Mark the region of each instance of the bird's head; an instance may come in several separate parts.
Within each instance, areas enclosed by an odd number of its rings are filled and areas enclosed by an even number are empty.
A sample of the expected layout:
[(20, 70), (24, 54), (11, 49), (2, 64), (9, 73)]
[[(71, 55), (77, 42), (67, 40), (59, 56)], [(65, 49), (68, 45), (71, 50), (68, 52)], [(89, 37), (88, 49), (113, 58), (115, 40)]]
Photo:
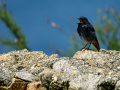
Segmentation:
[(89, 23), (87, 18), (85, 17), (81, 17), (77, 19), (79, 19), (78, 25), (80, 23), (84, 23), (85, 24)]

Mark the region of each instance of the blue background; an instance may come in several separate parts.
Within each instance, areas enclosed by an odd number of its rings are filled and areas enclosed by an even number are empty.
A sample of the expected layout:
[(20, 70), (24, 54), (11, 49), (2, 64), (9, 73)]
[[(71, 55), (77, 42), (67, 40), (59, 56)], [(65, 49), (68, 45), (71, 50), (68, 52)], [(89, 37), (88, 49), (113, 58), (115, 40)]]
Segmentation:
[[(11, 12), (19, 27), (20, 26), (22, 29), (22, 31), (25, 36), (28, 43), (27, 46), (31, 48), (31, 51), (42, 51), (48, 55), (50, 55), (54, 53), (54, 47), (56, 47), (60, 49), (61, 50), (67, 50), (70, 45), (70, 42), (67, 36), (66, 36), (62, 33), (49, 25), (46, 21), (46, 19), (48, 19), (54, 22), (67, 32), (69, 34), (71, 34), (70, 23), (71, 25), (71, 19), (69, 18), (73, 17), (75, 21), (74, 28), (77, 29), (77, 27), (78, 17), (83, 16), (87, 17), (91, 24), (94, 24), (97, 20), (98, 15), (97, 13), (97, 9), (101, 9), (104, 11), (105, 9), (110, 7), (110, 5), (114, 6), (118, 13), (120, 12), (120, 1), (118, 0), (3, 0), (6, 4), (7, 10)], [(11, 37), (14, 41), (15, 38), (11, 33), (4, 23), (0, 20), (0, 37), (2, 38), (5, 36)], [(0, 53), (6, 53), (9, 52), (5, 50), (6, 48), (6, 46), (0, 44)], [(103, 45), (101, 48), (105, 48)], [(10, 49), (9, 51), (10, 51), (14, 49)]]

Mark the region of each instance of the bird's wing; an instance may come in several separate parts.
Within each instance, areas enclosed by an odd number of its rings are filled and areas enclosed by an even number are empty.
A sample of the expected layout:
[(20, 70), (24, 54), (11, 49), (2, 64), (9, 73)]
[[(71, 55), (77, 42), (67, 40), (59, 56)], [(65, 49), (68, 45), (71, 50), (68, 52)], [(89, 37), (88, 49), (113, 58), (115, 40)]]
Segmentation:
[(99, 52), (100, 49), (99, 42), (98, 42), (95, 30), (92, 26), (91, 29), (91, 30), (95, 37), (95, 40), (92, 41), (92, 44), (96, 47)]
[(87, 24), (87, 28), (89, 28), (89, 30), (90, 30), (94, 33), (96, 34), (95, 30), (91, 24)]
[(77, 31), (80, 35), (80, 31), (81, 32), (87, 29), (87, 25), (80, 25), (82, 26), (77, 28)]

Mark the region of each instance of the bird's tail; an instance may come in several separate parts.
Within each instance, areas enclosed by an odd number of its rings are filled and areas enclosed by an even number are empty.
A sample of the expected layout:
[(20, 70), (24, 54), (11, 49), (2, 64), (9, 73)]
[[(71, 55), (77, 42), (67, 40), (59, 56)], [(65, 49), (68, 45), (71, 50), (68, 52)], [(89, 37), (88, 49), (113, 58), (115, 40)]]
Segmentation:
[(92, 44), (96, 47), (99, 52), (100, 50), (100, 48), (97, 38), (96, 39), (92, 41)]

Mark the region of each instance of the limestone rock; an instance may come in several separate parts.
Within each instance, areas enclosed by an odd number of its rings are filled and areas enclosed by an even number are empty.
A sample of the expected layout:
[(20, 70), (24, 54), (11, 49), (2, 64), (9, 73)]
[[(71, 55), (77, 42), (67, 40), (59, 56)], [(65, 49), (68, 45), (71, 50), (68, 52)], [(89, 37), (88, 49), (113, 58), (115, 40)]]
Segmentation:
[(115, 90), (120, 90), (120, 80), (118, 81), (117, 82), (115, 88)]
[[(3, 88), (6, 90), (13, 87), (17, 87), (21, 88), (22, 86), (21, 85), (23, 84), (18, 84), (12, 83), (12, 78), (16, 77), (17, 79), (14, 80), (14, 82), (19, 82), (26, 83), (25, 90), (30, 90), (31, 87), (34, 90), (41, 89), (48, 90), (46, 89), (53, 90), (119, 90), (120, 88), (120, 51), (107, 50), (101, 49), (100, 52), (97, 52), (89, 50), (79, 51), (72, 57), (71, 58), (67, 57), (60, 57), (56, 54), (49, 56), (42, 52), (44, 51), (37, 51), (29, 52), (29, 51), (25, 49), (23, 50), (13, 51), (6, 54), (4, 54), (0, 55), (0, 89)], [(19, 77), (20, 81), (17, 81)], [(24, 90), (25, 89), (21, 89), (22, 90)], [(12, 60), (14, 61), (9, 61)]]
[(27, 86), (27, 90), (47, 90), (43, 87), (42, 86), (40, 80), (39, 82), (29, 83)]
[(25, 90), (27, 86), (27, 83), (24, 81), (20, 79), (14, 78), (12, 80), (12, 84), (10, 85), (10, 89), (13, 90)]
[(0, 86), (0, 90), (9, 90), (8, 87), (4, 86)]
[(26, 72), (16, 72), (15, 77), (18, 78), (19, 78), (23, 80), (31, 82), (34, 81), (38, 81), (39, 79), (39, 78), (35, 76), (30, 73)]

